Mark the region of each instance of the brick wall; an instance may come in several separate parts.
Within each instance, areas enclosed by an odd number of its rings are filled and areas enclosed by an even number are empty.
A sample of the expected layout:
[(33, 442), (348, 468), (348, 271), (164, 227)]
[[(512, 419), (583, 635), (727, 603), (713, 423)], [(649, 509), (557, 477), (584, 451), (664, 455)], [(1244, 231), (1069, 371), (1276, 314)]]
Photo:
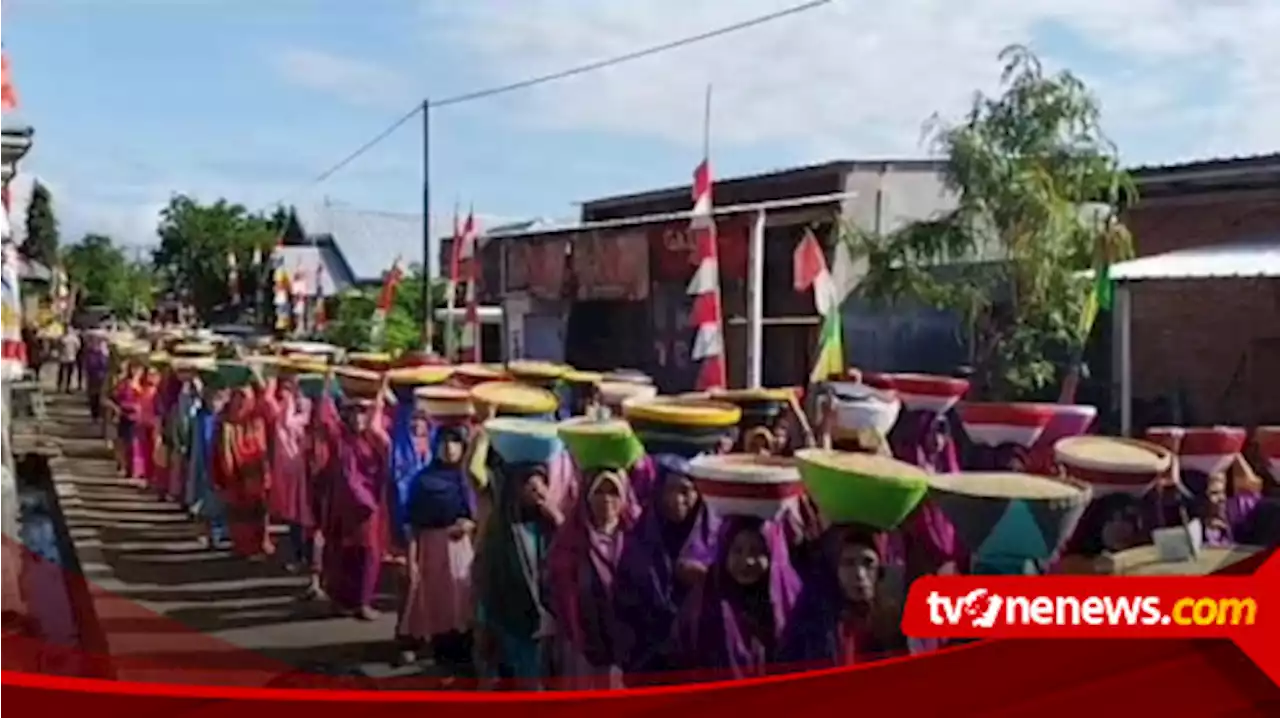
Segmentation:
[[(1246, 279), (1217, 279), (1213, 280), (1144, 282), (1133, 285), (1133, 362), (1134, 396), (1143, 399), (1185, 388), (1200, 423), (1219, 422), (1251, 424), (1275, 415), (1274, 395), (1263, 376), (1280, 377), (1280, 368), (1273, 346), (1280, 338), (1280, 280)], [(1126, 218), (1140, 256), (1264, 235), (1280, 238), (1280, 194), (1242, 199), (1220, 199), (1179, 202), (1164, 199), (1136, 206)]]

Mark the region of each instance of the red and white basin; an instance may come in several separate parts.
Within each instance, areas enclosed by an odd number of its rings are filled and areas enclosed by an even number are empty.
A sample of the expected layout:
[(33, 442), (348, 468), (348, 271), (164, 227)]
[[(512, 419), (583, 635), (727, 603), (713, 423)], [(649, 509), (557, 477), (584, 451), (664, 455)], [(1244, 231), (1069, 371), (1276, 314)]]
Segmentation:
[(688, 472), (710, 510), (718, 516), (751, 516), (770, 521), (798, 508), (798, 500), (805, 490), (794, 460), (751, 454), (699, 455), (689, 462)]
[(1212, 475), (1226, 470), (1243, 449), (1247, 438), (1247, 433), (1243, 428), (1226, 426), (1184, 428), (1181, 442), (1178, 450), (1180, 467), (1201, 472), (1207, 475)]
[[(947, 412), (961, 399), (971, 386), (968, 380), (950, 377), (932, 375), (905, 373), (887, 375), (892, 387), (897, 393), (905, 408), (914, 411), (928, 411), (940, 414)], [(864, 382), (869, 383), (864, 374)]]
[(1260, 426), (1256, 431), (1255, 436), (1261, 461), (1274, 480), (1280, 483), (1280, 425), (1275, 426)]
[(1033, 447), (1054, 415), (1052, 405), (1032, 403), (975, 402), (959, 403), (957, 411), (962, 424), (971, 441), (979, 445), (996, 446), (1012, 444), (1028, 448)]

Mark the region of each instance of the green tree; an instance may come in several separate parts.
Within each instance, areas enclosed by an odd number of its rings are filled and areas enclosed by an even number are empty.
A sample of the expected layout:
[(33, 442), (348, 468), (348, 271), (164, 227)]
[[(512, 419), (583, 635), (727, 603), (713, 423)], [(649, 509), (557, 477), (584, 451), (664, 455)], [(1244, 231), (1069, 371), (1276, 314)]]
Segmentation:
[(53, 197), (45, 185), (37, 181), (33, 187), (27, 214), (26, 231), (26, 238), (22, 247), (24, 255), (49, 267), (54, 266), (58, 257), (59, 235), (59, 226), (53, 206)]
[(87, 234), (81, 241), (66, 248), (63, 254), (63, 260), (71, 285), (79, 290), (81, 304), (97, 304), (109, 306), (119, 316), (130, 316), (138, 309), (149, 309), (154, 303), (154, 280), (150, 269), (145, 263), (129, 261), (122, 248), (114, 244), (111, 238), (100, 234)]
[[(424, 279), (419, 265), (411, 265), (398, 283), (392, 308), (387, 318), (383, 350), (394, 352), (420, 348), (423, 323), (423, 309), (421, 305), (421, 292)], [(379, 288), (349, 290), (339, 298), (336, 316), (331, 318), (325, 334), (326, 341), (351, 349), (371, 350), (370, 335)], [(445, 285), (442, 281), (433, 282), (432, 291), (436, 308), (444, 306)], [(436, 351), (442, 351), (442, 327), (436, 333)]]
[(202, 204), (187, 195), (175, 195), (161, 212), (157, 233), (162, 241), (153, 256), (153, 263), (168, 289), (188, 297), (202, 318), (207, 318), (218, 308), (231, 304), (228, 256), (234, 253), (239, 279), (241, 309), (249, 309), (270, 302), (270, 272), (251, 264), (256, 249), (265, 261), (270, 255), (288, 217), (288, 212), (279, 207), (269, 214), (251, 211), (242, 205), (220, 199), (211, 204)]
[(1089, 280), (1079, 274), (1104, 258), (1112, 262), (1132, 253), (1130, 235), (1117, 218), (1120, 209), (1135, 197), (1134, 185), (1120, 164), (1117, 152), (1100, 127), (1100, 107), (1086, 86), (1070, 72), (1047, 75), (1036, 56), (1025, 47), (1013, 46), (1002, 51), (1002, 93), (995, 97), (978, 94), (967, 117), (959, 124), (932, 123), (932, 137), (947, 159), (945, 180), (958, 199), (957, 207), (944, 215), (909, 225), (887, 237), (845, 229), (855, 255), (866, 259), (868, 271), (858, 292), (883, 304), (905, 299), (952, 311), (963, 320), (969, 341), (978, 392), (991, 399), (1033, 396), (1047, 389), (1057, 377), (1060, 361), (1078, 349), (1083, 340), (1075, 329), (1088, 294)]

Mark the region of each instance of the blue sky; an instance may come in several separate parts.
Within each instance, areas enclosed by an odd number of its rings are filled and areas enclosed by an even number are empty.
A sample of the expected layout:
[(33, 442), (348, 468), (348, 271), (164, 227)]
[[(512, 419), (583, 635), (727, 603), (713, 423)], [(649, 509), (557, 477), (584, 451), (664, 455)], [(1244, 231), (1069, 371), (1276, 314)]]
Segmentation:
[[(1103, 99), (1106, 124), (1128, 160), (1153, 163), (1280, 150), (1280, 52), (1268, 38), (1280, 37), (1280, 3), (1264, 0), (1189, 3), (1185, 0), (974, 0), (966, 5), (939, 0), (835, 0), (831, 5), (779, 23), (542, 88), (433, 113), (433, 180), (442, 217), (458, 200), (493, 218), (572, 217), (575, 200), (683, 183), (699, 157), (702, 88), (714, 83), (713, 152), (719, 177), (830, 159), (921, 156), (920, 124), (935, 111), (955, 117), (975, 89), (991, 87), (998, 72), (995, 55), (1007, 42), (1030, 42), (1055, 65), (1067, 65), (1085, 76)], [(446, 96), (661, 43), (795, 4), (795, 0), (467, 0), (8, 0), (4, 5), (4, 42), (22, 104), (17, 115), (37, 128), (37, 145), (23, 170), (53, 187), (68, 235), (101, 229), (128, 243), (150, 243), (155, 210), (176, 190), (260, 205), (283, 199), (305, 204), (329, 198), (368, 209), (420, 212), (421, 129), (416, 120), (320, 187), (306, 182), (371, 136), (424, 95)]]

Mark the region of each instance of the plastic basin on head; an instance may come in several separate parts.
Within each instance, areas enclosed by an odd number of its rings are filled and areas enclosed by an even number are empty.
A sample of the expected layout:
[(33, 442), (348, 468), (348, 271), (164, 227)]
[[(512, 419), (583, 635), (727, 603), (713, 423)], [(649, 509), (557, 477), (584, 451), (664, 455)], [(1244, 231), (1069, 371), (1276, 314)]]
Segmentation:
[(688, 471), (707, 506), (716, 516), (751, 516), (768, 520), (777, 518), (795, 507), (804, 490), (795, 462), (789, 459), (751, 454), (700, 455), (689, 461)]
[(975, 444), (987, 446), (1002, 446), (1011, 444), (1027, 448), (1032, 448), (1054, 415), (1051, 405), (1032, 403), (968, 402), (958, 404), (957, 412), (967, 434)]
[(912, 411), (927, 411), (939, 414), (949, 411), (964, 395), (968, 391), (970, 384), (968, 380), (934, 375), (903, 373), (888, 374), (891, 386), (897, 393), (905, 408)]
[(834, 523), (860, 523), (884, 530), (891, 530), (899, 526), (923, 499), (928, 489), (927, 474), (916, 466), (886, 457), (818, 449), (803, 449), (796, 454), (800, 475), (808, 492), (825, 518)]
[(1248, 434), (1242, 427), (1216, 426), (1214, 427), (1184, 427), (1181, 442), (1178, 451), (1180, 467), (1211, 475), (1226, 470), (1237, 455), (1243, 450)]

